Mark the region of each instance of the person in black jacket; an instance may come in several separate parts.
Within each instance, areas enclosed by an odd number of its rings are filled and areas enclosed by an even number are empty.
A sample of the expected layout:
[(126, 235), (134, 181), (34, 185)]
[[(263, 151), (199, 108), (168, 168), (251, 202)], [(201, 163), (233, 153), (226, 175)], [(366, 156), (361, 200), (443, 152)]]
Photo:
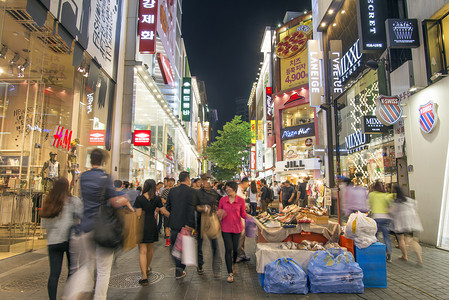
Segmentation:
[[(204, 275), (203, 264), (204, 264), (202, 246), (203, 239), (201, 235), (201, 212), (210, 213), (208, 212), (216, 213), (221, 196), (213, 189), (211, 184), (209, 180), (210, 176), (207, 174), (201, 174), (201, 187), (199, 191), (199, 196), (200, 206), (197, 207), (198, 212), (197, 215), (197, 220), (198, 242), (197, 244), (198, 248), (198, 268), (197, 270), (199, 275)], [(215, 276), (219, 276), (219, 267), (218, 244), (218, 239), (210, 239), (212, 249), (213, 259), (213, 271)]]
[[(191, 228), (195, 228), (196, 225), (194, 212), (199, 203), (198, 192), (194, 189), (190, 187), (191, 183), (189, 172), (184, 171), (180, 173), (179, 178), (180, 185), (171, 189), (167, 198), (166, 209), (170, 212), (169, 227), (171, 231), (170, 236), (170, 252), (175, 244), (178, 234), (183, 227)], [(185, 267), (178, 258), (174, 257), (176, 268), (175, 275), (177, 280), (186, 276)]]

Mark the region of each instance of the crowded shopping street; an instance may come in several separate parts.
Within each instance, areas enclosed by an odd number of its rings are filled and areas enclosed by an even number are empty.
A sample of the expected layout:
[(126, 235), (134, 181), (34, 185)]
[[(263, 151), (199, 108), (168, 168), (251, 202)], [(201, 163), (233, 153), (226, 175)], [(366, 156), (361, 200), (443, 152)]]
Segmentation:
[(449, 102), (444, 100), (449, 89), (449, 0), (249, 0), (232, 2), (167, 0), (0, 0), (0, 299), (100, 300), (113, 299), (449, 299), (449, 124)]

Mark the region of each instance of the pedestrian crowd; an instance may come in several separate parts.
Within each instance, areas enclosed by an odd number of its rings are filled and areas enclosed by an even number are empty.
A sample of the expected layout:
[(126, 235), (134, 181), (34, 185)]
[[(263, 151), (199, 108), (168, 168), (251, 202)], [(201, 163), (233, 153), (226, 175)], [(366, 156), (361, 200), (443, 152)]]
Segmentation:
[[(258, 210), (267, 211), (276, 198), (283, 207), (294, 204), (311, 207), (316, 204), (308, 196), (308, 177), (296, 186), (287, 181), (280, 184), (276, 181), (269, 187), (264, 178), (258, 182), (250, 181), (245, 177), (239, 182), (232, 181), (224, 182), (212, 181), (207, 173), (191, 180), (189, 172), (181, 172), (177, 184), (174, 178), (165, 178), (162, 183), (148, 178), (143, 185), (135, 188), (128, 182), (114, 181), (101, 169), (108, 157), (102, 149), (94, 149), (90, 155), (91, 168), (82, 174), (79, 181), (81, 198), (71, 195), (69, 181), (64, 178), (57, 180), (48, 194), (40, 213), (43, 225), (47, 231), (50, 274), (48, 281), (48, 294), (50, 299), (56, 299), (59, 279), (65, 254), (68, 262), (69, 277), (64, 290), (64, 299), (78, 299), (87, 295), (97, 299), (106, 299), (114, 256), (120, 248), (129, 250), (138, 245), (138, 255), (141, 277), (138, 283), (143, 286), (149, 284), (148, 277), (152, 271), (153, 248), (163, 231), (166, 246), (172, 254), (175, 266), (175, 276), (178, 281), (186, 276), (185, 265), (197, 265), (197, 274), (204, 275), (203, 240), (209, 238), (211, 246), (213, 275), (218, 278), (221, 272), (220, 255), (218, 239), (223, 238), (227, 277), (226, 282), (233, 283), (237, 272), (236, 263), (250, 260), (245, 251), (245, 223), (249, 215), (256, 215)], [(391, 261), (391, 251), (390, 230), (394, 230), (402, 255), (399, 259), (408, 260), (407, 245), (417, 253), (418, 263), (422, 264), (421, 248), (412, 233), (423, 230), (416, 211), (416, 202), (405, 195), (398, 186), (393, 186), (393, 190), (387, 193), (382, 183), (376, 181), (370, 192), (362, 187), (355, 187), (350, 180), (344, 180), (342, 188), (343, 210), (346, 215), (357, 211), (370, 212), (385, 240), (387, 256), (387, 261)], [(191, 244), (192, 239), (197, 241)], [(196, 244), (196, 249), (191, 248)]]

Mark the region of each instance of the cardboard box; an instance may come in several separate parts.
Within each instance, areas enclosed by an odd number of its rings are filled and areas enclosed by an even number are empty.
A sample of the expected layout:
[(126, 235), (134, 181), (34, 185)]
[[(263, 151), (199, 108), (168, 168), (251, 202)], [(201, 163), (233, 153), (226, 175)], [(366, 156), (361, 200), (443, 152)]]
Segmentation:
[(308, 219), (309, 217), (312, 221), (312, 223), (319, 224), (328, 224), (329, 220), (329, 216), (319, 216), (312, 214), (308, 214)]

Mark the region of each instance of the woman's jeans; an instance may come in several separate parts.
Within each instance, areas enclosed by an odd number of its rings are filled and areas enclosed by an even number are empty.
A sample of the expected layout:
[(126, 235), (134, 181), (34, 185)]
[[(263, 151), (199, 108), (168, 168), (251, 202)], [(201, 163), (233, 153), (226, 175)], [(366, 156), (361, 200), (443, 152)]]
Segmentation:
[(382, 218), (380, 219), (375, 219), (375, 220), (377, 224), (377, 229), (376, 238), (378, 234), (381, 231), (383, 236), (386, 247), (386, 253), (390, 255), (392, 253), (391, 242), (389, 234), (389, 229), (391, 220), (389, 219)]
[(250, 205), (250, 213), (253, 217), (254, 216), (256, 215), (257, 203), (255, 203), (251, 202)]
[(241, 233), (232, 233), (222, 232), (223, 239), (225, 247), (225, 260), (228, 273), (232, 273), (232, 265), (236, 262), (238, 253), (239, 240), (241, 235)]
[(57, 291), (58, 283), (62, 267), (64, 253), (66, 253), (68, 264), (69, 269), (70, 267), (69, 241), (57, 244), (48, 245), (48, 250), (50, 266), (50, 273), (48, 281), (48, 295), (50, 300), (56, 300), (57, 296)]

